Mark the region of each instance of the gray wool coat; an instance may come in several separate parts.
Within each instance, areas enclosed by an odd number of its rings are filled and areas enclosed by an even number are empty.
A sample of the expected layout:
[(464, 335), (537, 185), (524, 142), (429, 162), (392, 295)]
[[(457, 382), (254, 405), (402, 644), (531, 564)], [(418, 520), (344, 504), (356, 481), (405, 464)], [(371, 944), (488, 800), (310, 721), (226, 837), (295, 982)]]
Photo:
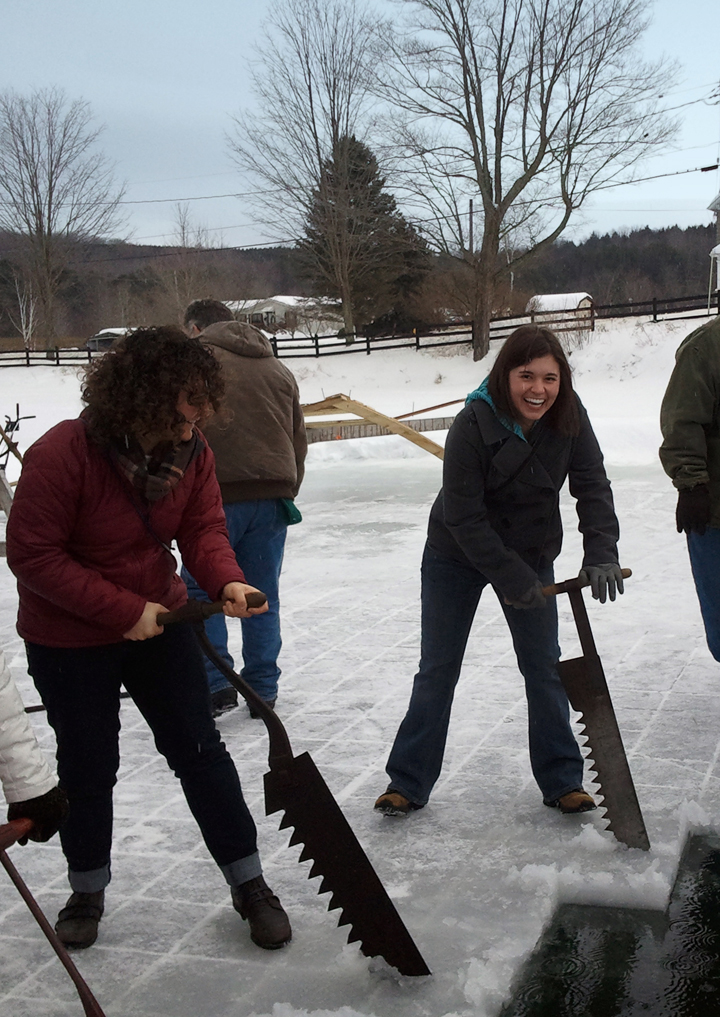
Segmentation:
[(443, 486), (431, 510), (427, 541), (432, 550), (477, 569), (508, 599), (517, 599), (537, 582), (537, 568), (551, 564), (560, 552), (563, 537), (558, 498), (566, 478), (574, 498), (584, 545), (583, 566), (618, 561), (617, 543), (619, 532), (610, 485), (603, 464), (603, 457), (586, 412), (579, 400), (580, 432), (576, 437), (565, 437), (552, 429), (544, 416), (533, 426), (526, 441), (502, 423), (489, 403), (477, 398), (459, 413), (450, 430), (445, 448)]

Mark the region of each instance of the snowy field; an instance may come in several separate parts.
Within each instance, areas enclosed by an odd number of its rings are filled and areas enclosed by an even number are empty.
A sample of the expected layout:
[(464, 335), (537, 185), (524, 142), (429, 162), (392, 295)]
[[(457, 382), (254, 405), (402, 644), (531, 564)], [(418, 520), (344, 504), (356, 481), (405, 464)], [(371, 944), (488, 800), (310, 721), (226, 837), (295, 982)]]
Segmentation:
[[(373, 814), (373, 800), (385, 787), (384, 760), (406, 705), (419, 653), (419, 564), (429, 508), (440, 484), (441, 462), (396, 436), (317, 444), (310, 448), (307, 477), (298, 502), (305, 520), (289, 531), (283, 586), (283, 675), (278, 706), (296, 755), (308, 750), (332, 789), (431, 969), (432, 978), (406, 979), (350, 946), (308, 873), (275, 817), (263, 817), (262, 777), (268, 756), (264, 728), (241, 708), (219, 720), (258, 826), (266, 875), (290, 913), (295, 935), (291, 946), (275, 954), (254, 948), (184, 804), (179, 788), (155, 750), (148, 731), (133, 705), (123, 705), (122, 768), (116, 794), (114, 874), (97, 945), (75, 959), (109, 1017), (494, 1017), (560, 900), (664, 909), (688, 829), (720, 829), (720, 671), (707, 650), (683, 541), (674, 530), (674, 491), (657, 463), (659, 405), (678, 344), (694, 323), (609, 322), (571, 355), (577, 386), (604, 448), (621, 524), (621, 563), (634, 569), (623, 597), (604, 607), (586, 599), (652, 845), (650, 853), (624, 849), (605, 831), (602, 811), (570, 818), (543, 807), (529, 769), (523, 688), (499, 606), (491, 594), (481, 602), (458, 689), (443, 774), (427, 809), (399, 821)], [(342, 392), (394, 415), (463, 397), (486, 375), (466, 349), (450, 353), (406, 351), (291, 361), (305, 402)], [(65, 1017), (83, 1012), (73, 988), (10, 882), (0, 873), (0, 1010), (16, 1017)], [(0, 415), (19, 409), (38, 418), (23, 422), (18, 437), (22, 450), (49, 426), (80, 409), (75, 370), (43, 366), (0, 370)], [(14, 861), (52, 921), (68, 894), (58, 840), (11, 850)], [(0, 639), (27, 703), (37, 702), (14, 626), (17, 595), (5, 562), (0, 558)], [(567, 540), (555, 574), (562, 580), (578, 573), (581, 546), (570, 498), (563, 502)], [(578, 652), (569, 605), (561, 599), (561, 641), (565, 657)], [(53, 739), (40, 714), (32, 715), (40, 740), (50, 754)], [(240, 657), (239, 625), (232, 629), (231, 647)]]

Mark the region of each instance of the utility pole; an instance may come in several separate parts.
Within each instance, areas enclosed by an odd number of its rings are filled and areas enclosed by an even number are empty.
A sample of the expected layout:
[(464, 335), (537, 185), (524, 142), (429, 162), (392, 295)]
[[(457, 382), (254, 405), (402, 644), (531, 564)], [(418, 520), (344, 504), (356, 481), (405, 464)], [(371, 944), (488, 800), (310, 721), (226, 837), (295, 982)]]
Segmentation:
[(472, 258), (474, 251), (473, 209), (473, 199), (469, 199), (469, 252)]

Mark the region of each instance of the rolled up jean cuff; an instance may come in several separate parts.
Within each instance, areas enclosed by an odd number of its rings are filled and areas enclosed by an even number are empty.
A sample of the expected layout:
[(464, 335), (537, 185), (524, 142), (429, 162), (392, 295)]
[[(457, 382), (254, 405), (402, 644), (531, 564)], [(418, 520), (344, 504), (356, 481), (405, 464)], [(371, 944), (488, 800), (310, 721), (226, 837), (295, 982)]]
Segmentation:
[(238, 886), (258, 876), (262, 875), (262, 867), (259, 854), (257, 851), (252, 854), (226, 865), (221, 865), (220, 868), (229, 886)]
[(87, 871), (78, 872), (68, 869), (68, 875), (70, 886), (74, 892), (85, 893), (94, 893), (104, 889), (109, 883), (111, 879), (110, 865), (108, 864), (103, 867)]

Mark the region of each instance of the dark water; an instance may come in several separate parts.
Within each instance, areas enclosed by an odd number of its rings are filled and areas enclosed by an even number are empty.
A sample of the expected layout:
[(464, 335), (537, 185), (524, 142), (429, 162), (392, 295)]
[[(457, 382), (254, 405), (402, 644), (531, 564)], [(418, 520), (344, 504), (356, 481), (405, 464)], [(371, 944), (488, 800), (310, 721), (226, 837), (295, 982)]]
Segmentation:
[(720, 1017), (720, 838), (716, 836), (692, 836), (686, 844), (667, 912), (574, 905), (561, 905), (525, 967), (512, 1001), (503, 1008), (500, 1017), (669, 1017)]

